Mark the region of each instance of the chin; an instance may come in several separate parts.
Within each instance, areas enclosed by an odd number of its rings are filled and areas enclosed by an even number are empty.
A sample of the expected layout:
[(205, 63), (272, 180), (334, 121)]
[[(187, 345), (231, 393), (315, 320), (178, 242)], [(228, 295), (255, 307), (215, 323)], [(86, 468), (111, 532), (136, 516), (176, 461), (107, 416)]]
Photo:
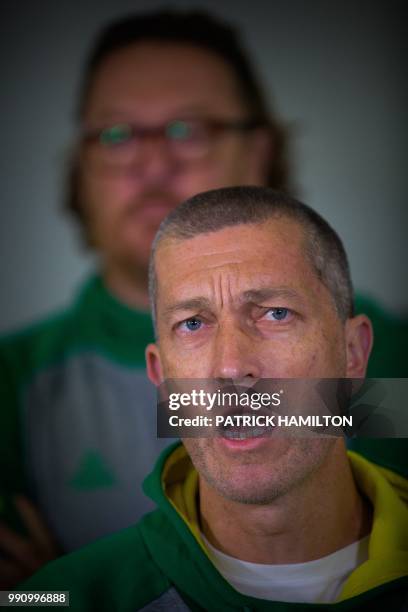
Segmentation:
[(146, 243), (142, 245), (140, 239), (136, 249), (135, 241), (131, 243), (123, 241), (121, 250), (118, 254), (118, 261), (122, 262), (123, 266), (130, 270), (133, 269), (138, 270), (143, 269), (147, 270), (149, 262), (151, 242), (143, 241)]
[(267, 505), (288, 493), (319, 470), (333, 446), (336, 439), (307, 439), (284, 440), (279, 444), (270, 445), (269, 452), (273, 447), (273, 451), (251, 459), (250, 456), (233, 461), (224, 460), (221, 464), (216, 462), (212, 459), (207, 462), (200, 462), (201, 473), (210, 486), (222, 496), (232, 501), (246, 504)]
[(216, 489), (221, 496), (231, 501), (249, 505), (269, 505), (286, 492), (288, 488), (278, 483), (267, 481), (263, 482), (258, 479), (251, 478), (246, 481), (235, 482), (231, 480), (227, 482), (218, 483), (214, 482), (210, 483), (212, 487)]

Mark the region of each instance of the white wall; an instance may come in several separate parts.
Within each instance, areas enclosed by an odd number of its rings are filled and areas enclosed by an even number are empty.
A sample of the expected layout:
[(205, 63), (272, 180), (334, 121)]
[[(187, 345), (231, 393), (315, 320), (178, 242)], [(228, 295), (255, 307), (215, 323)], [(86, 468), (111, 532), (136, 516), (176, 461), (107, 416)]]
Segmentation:
[[(204, 7), (235, 22), (243, 30), (249, 48), (282, 116), (294, 125), (293, 153), (300, 197), (324, 215), (340, 233), (348, 250), (355, 285), (399, 313), (408, 308), (405, 266), (407, 259), (405, 240), (408, 217), (405, 204), (407, 182), (406, 159), (406, 107), (403, 3), (396, 0), (347, 2), (304, 0), (229, 2), (185, 0), (171, 6)], [(61, 1), (40, 3), (6, 2), (2, 5), (1, 38), (0, 174), (2, 183), (0, 246), (0, 330), (9, 329), (42, 316), (66, 302), (92, 263), (81, 250), (73, 227), (61, 213), (64, 152), (74, 131), (73, 110), (80, 69), (92, 37), (107, 20), (135, 10), (153, 9), (163, 4), (155, 1)]]

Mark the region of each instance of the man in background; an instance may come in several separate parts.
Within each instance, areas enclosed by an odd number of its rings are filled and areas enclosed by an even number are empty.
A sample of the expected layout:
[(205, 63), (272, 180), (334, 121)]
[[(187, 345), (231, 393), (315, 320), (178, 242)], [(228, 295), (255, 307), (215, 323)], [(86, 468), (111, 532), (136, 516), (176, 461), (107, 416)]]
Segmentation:
[[(133, 523), (152, 506), (140, 491), (140, 484), (163, 444), (156, 439), (153, 390), (144, 373), (144, 347), (152, 339), (147, 290), (147, 265), (151, 241), (162, 218), (181, 201), (198, 192), (212, 188), (241, 184), (268, 185), (284, 191), (292, 191), (286, 155), (287, 133), (268, 105), (234, 30), (202, 13), (162, 12), (128, 18), (107, 27), (96, 42), (86, 65), (78, 108), (79, 138), (71, 163), (67, 207), (80, 222), (85, 242), (98, 254), (99, 268), (67, 311), (3, 341), (0, 349), (2, 405), (0, 415), (1, 446), (0, 491), (2, 502), (0, 532), (0, 572), (6, 586), (17, 582), (60, 551), (70, 551), (97, 537)], [(386, 324), (385, 348), (379, 344), (374, 350), (373, 375), (400, 375), (403, 359), (396, 356), (392, 335), (397, 327)]]
[[(7, 585), (19, 580), (58, 552), (47, 536), (41, 517), (63, 551), (72, 550), (95, 538), (135, 522), (153, 504), (142, 495), (140, 484), (164, 443), (156, 438), (154, 409), (155, 393), (144, 372), (144, 348), (153, 337), (147, 294), (147, 268), (151, 241), (162, 218), (183, 199), (207, 188), (244, 183), (264, 183), (270, 175), (276, 187), (287, 188), (287, 171), (283, 154), (283, 131), (275, 117), (269, 115), (236, 36), (228, 27), (202, 14), (167, 13), (130, 18), (110, 26), (99, 37), (86, 66), (78, 110), (80, 137), (73, 157), (67, 205), (79, 218), (86, 242), (99, 255), (99, 269), (66, 312), (4, 341), (1, 348), (2, 409), (1, 414), (2, 449), (1, 480), (2, 509), (0, 574)], [(27, 498), (40, 510), (38, 517)]]

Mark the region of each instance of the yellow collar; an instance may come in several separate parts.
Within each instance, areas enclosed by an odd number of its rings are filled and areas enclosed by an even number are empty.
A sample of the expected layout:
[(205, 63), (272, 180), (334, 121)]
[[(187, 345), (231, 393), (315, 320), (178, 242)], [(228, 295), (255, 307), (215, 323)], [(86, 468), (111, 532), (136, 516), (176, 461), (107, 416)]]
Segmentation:
[[(373, 524), (369, 541), (368, 560), (362, 564), (350, 575), (343, 588), (339, 601), (350, 598), (408, 574), (408, 509), (403, 499), (408, 500), (408, 480), (390, 471), (373, 464), (354, 452), (347, 452), (358, 488), (373, 504)], [(165, 463), (162, 474), (162, 486), (169, 501), (184, 520), (206, 554), (207, 552), (202, 541), (197, 504), (198, 476), (183, 445), (174, 450)]]

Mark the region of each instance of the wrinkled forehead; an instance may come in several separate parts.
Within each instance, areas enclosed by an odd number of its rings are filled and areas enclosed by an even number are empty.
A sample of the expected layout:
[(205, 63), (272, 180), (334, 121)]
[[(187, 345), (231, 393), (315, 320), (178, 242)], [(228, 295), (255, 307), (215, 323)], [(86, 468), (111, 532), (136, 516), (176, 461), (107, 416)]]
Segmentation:
[(313, 285), (320, 282), (308, 254), (306, 234), (302, 226), (296, 221), (286, 218), (270, 219), (264, 223), (239, 225), (185, 239), (173, 238), (164, 238), (157, 247), (155, 262), (156, 284), (156, 296), (161, 302), (180, 297), (191, 297), (198, 291), (208, 290), (216, 283), (230, 282), (230, 291), (243, 292), (256, 288), (271, 286), (292, 286), (301, 290), (306, 284)]

